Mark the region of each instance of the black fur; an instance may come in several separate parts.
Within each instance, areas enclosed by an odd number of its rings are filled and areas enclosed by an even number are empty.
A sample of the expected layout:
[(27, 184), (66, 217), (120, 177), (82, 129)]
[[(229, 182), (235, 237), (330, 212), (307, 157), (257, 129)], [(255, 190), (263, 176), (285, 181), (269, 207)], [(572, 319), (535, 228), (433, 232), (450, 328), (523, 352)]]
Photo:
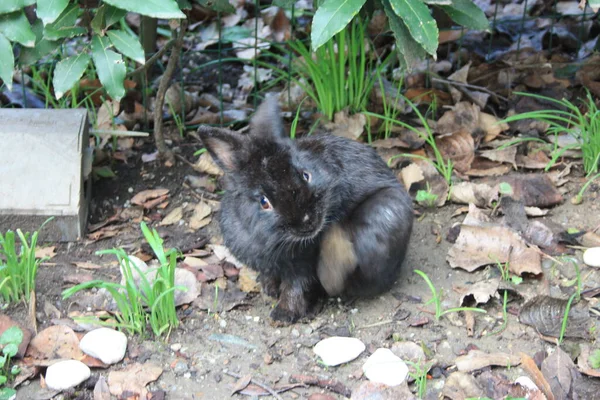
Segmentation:
[[(350, 239), (356, 261), (343, 282), (342, 296), (372, 296), (387, 290), (395, 281), (405, 255), (412, 229), (413, 217), (410, 197), (379, 155), (370, 147), (348, 139), (324, 134), (301, 138), (295, 141), (285, 138), (276, 99), (270, 98), (262, 104), (252, 121), (250, 134), (244, 135), (223, 129), (200, 127), (199, 134), (212, 157), (225, 170), (225, 193), (221, 205), (220, 224), (225, 244), (240, 261), (259, 272), (263, 289), (269, 295), (280, 298), (271, 315), (274, 320), (293, 322), (311, 313), (318, 299), (326, 294), (317, 272), (320, 257), (322, 240), (332, 226), (337, 225)], [(273, 210), (263, 210), (259, 200), (264, 194), (270, 202)], [(311, 174), (310, 183), (302, 176), (305, 170)]]

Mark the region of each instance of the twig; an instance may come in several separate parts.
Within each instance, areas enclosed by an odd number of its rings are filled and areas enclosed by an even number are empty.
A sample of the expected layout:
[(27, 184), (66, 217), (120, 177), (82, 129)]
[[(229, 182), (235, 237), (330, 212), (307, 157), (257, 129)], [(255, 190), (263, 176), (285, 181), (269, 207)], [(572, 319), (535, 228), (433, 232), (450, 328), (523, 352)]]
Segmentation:
[(366, 325), (362, 326), (356, 328), (357, 330), (364, 329), (386, 325), (394, 322), (394, 320), (385, 320), (379, 322)]
[(458, 86), (487, 93), (503, 101), (508, 102), (508, 98), (502, 96), (484, 87), (469, 84), (440, 78), (433, 77), (431, 81), (442, 83), (446, 83), (446, 84)]
[(124, 137), (148, 137), (149, 133), (145, 132), (135, 131), (126, 131), (110, 130), (106, 130), (90, 129), (90, 133), (92, 134), (101, 135), (106, 135)]
[[(257, 381), (253, 378), (251, 378), (250, 382), (260, 387), (268, 392), (274, 397), (279, 400), (283, 400), (283, 398), (273, 389), (267, 385), (261, 382)], [(232, 372), (226, 371), (225, 374), (226, 374), (233, 377), (239, 380), (242, 376), (238, 374), (236, 374)]]
[(151, 67), (168, 49), (175, 43), (175, 39), (171, 39), (170, 41), (166, 43), (163, 47), (147, 60), (143, 65), (132, 71), (126, 76), (130, 78), (145, 71)]
[(173, 154), (167, 146), (164, 139), (162, 121), (163, 123), (163, 114), (162, 110), (164, 105), (166, 92), (168, 88), (176, 66), (178, 62), (183, 44), (184, 37), (188, 23), (188, 19), (180, 20), (179, 34), (176, 34), (176, 27), (172, 27), (172, 35), (176, 39), (172, 50), (168, 60), (167, 66), (160, 82), (156, 97), (154, 112), (154, 134), (156, 145), (160, 155), (170, 163), (174, 163), (174, 158)]
[(309, 385), (316, 386), (327, 389), (344, 396), (350, 398), (352, 394), (351, 390), (347, 388), (344, 384), (338, 381), (330, 379), (318, 379), (320, 378), (304, 375), (291, 375), (289, 379), (290, 383), (301, 383)]

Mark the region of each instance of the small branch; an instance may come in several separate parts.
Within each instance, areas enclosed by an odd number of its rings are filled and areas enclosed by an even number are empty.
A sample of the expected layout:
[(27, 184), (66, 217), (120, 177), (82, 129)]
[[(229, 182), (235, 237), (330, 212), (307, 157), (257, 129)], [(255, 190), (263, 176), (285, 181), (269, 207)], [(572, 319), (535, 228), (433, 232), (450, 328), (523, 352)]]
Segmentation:
[(320, 378), (304, 375), (291, 375), (289, 379), (290, 383), (302, 383), (307, 385), (316, 386), (321, 387), (319, 388), (327, 389), (344, 396), (350, 399), (352, 392), (344, 384), (338, 381), (330, 379), (318, 379)]
[(505, 102), (510, 101), (506, 98), (484, 87), (459, 82), (440, 78), (433, 77), (431, 81), (453, 85), (458, 86), (473, 90), (484, 92), (501, 100)]
[[(263, 383), (255, 380), (254, 378), (251, 378), (250, 382), (260, 387), (268, 392), (274, 397), (279, 400), (283, 400), (283, 399), (274, 389)], [(242, 376), (238, 374), (236, 374), (232, 372), (227, 371), (226, 374), (233, 377), (239, 380)]]
[(176, 38), (174, 45), (168, 60), (167, 66), (159, 84), (154, 110), (154, 135), (157, 148), (162, 158), (173, 164), (175, 160), (173, 154), (167, 146), (164, 139), (163, 130), (163, 108), (165, 100), (165, 96), (180, 56), (181, 50), (183, 46), (183, 41), (186, 31), (188, 23), (187, 18), (180, 21), (179, 33), (177, 36), (175, 27), (172, 28), (173, 37)]
[(170, 41), (165, 44), (162, 48), (151, 57), (142, 65), (128, 74), (127, 77), (130, 78), (143, 72), (150, 68), (159, 58), (163, 56), (166, 51), (175, 43), (175, 39), (171, 39)]
[(90, 133), (93, 134), (102, 136), (103, 135), (113, 136), (126, 137), (148, 137), (149, 133), (145, 132), (133, 131), (128, 131), (108, 130), (104, 130), (90, 129)]
[(366, 325), (355, 328), (358, 330), (370, 328), (377, 327), (393, 323), (395, 321), (393, 320), (386, 320)]

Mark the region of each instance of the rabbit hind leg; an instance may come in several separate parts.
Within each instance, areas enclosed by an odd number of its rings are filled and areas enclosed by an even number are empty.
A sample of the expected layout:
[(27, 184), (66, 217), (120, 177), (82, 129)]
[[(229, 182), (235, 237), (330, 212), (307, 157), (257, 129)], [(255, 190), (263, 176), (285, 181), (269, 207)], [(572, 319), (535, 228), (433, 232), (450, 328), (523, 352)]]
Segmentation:
[(350, 297), (375, 296), (389, 290), (396, 280), (407, 250), (413, 223), (413, 215), (410, 197), (405, 193), (401, 187), (390, 187), (378, 191), (362, 203), (351, 215), (348, 221), (348, 230), (351, 234), (354, 252), (356, 256), (358, 266), (350, 275), (346, 281), (344, 295)]

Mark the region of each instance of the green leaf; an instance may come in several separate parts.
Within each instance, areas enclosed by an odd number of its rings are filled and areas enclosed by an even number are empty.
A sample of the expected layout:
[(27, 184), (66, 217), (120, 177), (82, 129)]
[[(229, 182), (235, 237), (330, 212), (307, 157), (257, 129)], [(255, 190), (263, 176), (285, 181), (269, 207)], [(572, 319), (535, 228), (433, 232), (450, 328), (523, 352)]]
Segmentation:
[(511, 195), (513, 194), (513, 190), (511, 185), (509, 183), (505, 182), (501, 182), (499, 185), (499, 192), (503, 195)]
[(117, 50), (126, 56), (141, 64), (145, 64), (145, 58), (144, 51), (139, 40), (135, 37), (121, 30), (108, 30), (107, 34), (110, 40)]
[(3, 333), (0, 337), (0, 345), (11, 344), (20, 345), (23, 339), (23, 331), (17, 326), (11, 326), (3, 332)]
[(36, 37), (36, 42), (34, 48), (23, 48), (20, 53), (18, 60), (21, 65), (31, 65), (38, 61), (41, 58), (55, 50), (60, 46), (60, 43), (56, 41), (52, 41), (45, 39), (43, 34), (44, 30), (43, 24), (40, 19), (36, 19), (32, 26), (32, 30)]
[(104, 166), (100, 167), (94, 167), (93, 170), (96, 175), (103, 178), (116, 178), (116, 175), (109, 166)]
[(192, 8), (192, 6), (189, 0), (176, 0), (178, 5), (179, 9), (184, 10), (188, 10)]
[(597, 13), (600, 8), (600, 0), (588, 0), (588, 5), (592, 10), (595, 13)]
[(435, 20), (431, 15), (429, 8), (420, 0), (389, 0), (391, 6), (394, 11), (403, 21), (414, 39), (430, 54), (435, 58), (439, 39), (439, 31)]
[(0, 3), (0, 14), (4, 14), (20, 10), (27, 6), (34, 4), (36, 0), (2, 0)]
[(414, 40), (402, 19), (395, 14), (391, 7), (388, 0), (382, 0), (382, 2), (392, 30), (396, 40), (396, 49), (401, 66), (401, 69), (408, 71), (412, 70), (426, 55), (426, 51), (419, 43)]
[(11, 371), (10, 371), (12, 375), (18, 375), (21, 371), (21, 369), (19, 365), (14, 365), (11, 367)]
[(16, 390), (11, 388), (4, 388), (0, 389), (0, 400), (9, 400), (15, 397), (16, 395)]
[(9, 90), (12, 90), (13, 73), (15, 64), (13, 51), (11, 43), (8, 40), (4, 35), (0, 34), (0, 77)]
[(13, 42), (17, 42), (26, 47), (34, 47), (36, 38), (26, 17), (23, 11), (19, 11), (11, 13), (0, 15), (0, 32), (8, 39)]
[(90, 24), (92, 31), (96, 34), (102, 34), (102, 32), (105, 28), (105, 21), (106, 7), (108, 7), (109, 6), (103, 4), (102, 6), (98, 8), (95, 15)]
[(194, 0), (199, 4), (212, 10), (221, 12), (226, 13), (231, 13), (235, 12), (235, 8), (230, 4), (228, 0)]
[(465, 27), (476, 30), (485, 30), (489, 29), (489, 22), (484, 12), (475, 4), (470, 0), (452, 0), (452, 5), (440, 5), (439, 7), (444, 10), (449, 17), (457, 23)]
[(0, 356), (0, 368), (3, 368), (5, 366), (7, 359), (8, 358), (4, 355)]
[(45, 25), (53, 22), (57, 19), (67, 6), (70, 0), (37, 0), (37, 9), (36, 13), (39, 18), (43, 21)]
[(18, 351), (18, 346), (13, 343), (8, 343), (2, 350), (3, 354), (11, 358), (15, 356)]
[(291, 9), (293, 4), (295, 3), (295, 0), (274, 0), (273, 3), (273, 5), (281, 8), (287, 9)]
[(125, 16), (127, 12), (124, 10), (111, 6), (107, 4), (103, 4), (102, 8), (103, 7), (106, 9), (105, 14), (105, 28), (107, 28), (111, 26), (120, 20)]
[(55, 40), (64, 38), (68, 38), (84, 34), (88, 31), (85, 28), (76, 26), (77, 20), (81, 12), (80, 7), (76, 4), (69, 5), (53, 23), (49, 24), (44, 27), (44, 37), (49, 40)]
[(7, 381), (7, 377), (3, 375), (0, 375), (0, 385), (2, 385), (6, 383)]
[(185, 14), (180, 10), (175, 0), (104, 0), (105, 3), (124, 10), (141, 14), (154, 18), (173, 19), (182, 19), (186, 18)]
[(73, 86), (81, 77), (87, 68), (91, 57), (85, 53), (80, 53), (80, 54), (66, 58), (57, 63), (54, 73), (53, 80), (53, 84), (56, 98), (60, 99), (66, 91), (70, 90)]
[(336, 34), (346, 27), (355, 15), (360, 11), (366, 0), (325, 0), (323, 4), (317, 9), (313, 18), (311, 37), (311, 45), (314, 52), (320, 47), (327, 42)]
[(100, 80), (110, 96), (114, 99), (118, 101), (125, 95), (124, 81), (126, 73), (126, 68), (121, 55), (109, 49), (110, 45), (109, 39), (106, 37), (94, 36), (92, 39), (92, 57)]

